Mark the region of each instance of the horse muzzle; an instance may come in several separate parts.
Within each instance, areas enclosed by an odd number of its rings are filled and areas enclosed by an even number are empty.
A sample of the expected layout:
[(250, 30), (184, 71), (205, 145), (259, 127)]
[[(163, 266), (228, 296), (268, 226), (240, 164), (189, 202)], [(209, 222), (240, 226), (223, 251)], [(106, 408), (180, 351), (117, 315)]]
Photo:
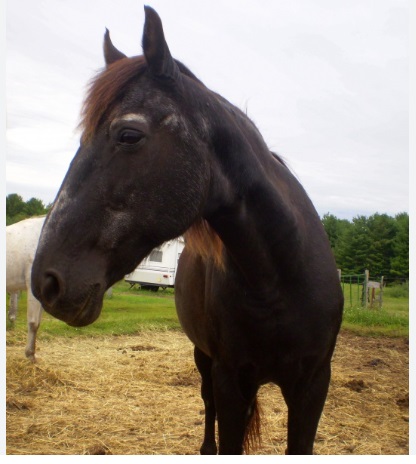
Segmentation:
[(41, 303), (46, 312), (74, 327), (80, 327), (88, 325), (92, 323), (99, 317), (102, 307), (104, 291), (103, 286), (98, 283), (78, 285), (74, 286), (77, 290), (76, 294), (66, 285), (65, 281), (60, 273), (53, 269), (49, 269), (40, 276), (32, 271), (32, 291), (35, 296)]

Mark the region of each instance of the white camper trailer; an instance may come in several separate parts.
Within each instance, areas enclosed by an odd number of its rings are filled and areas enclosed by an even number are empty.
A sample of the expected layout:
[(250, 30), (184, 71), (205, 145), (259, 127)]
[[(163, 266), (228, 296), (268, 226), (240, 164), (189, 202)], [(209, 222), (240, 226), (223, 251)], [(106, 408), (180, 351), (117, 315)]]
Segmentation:
[(156, 292), (160, 287), (165, 288), (170, 287), (174, 287), (177, 266), (180, 255), (184, 247), (184, 241), (183, 236), (169, 241), (154, 249), (136, 268), (133, 272), (125, 276), (125, 281), (129, 283), (132, 288), (135, 284), (139, 284), (143, 288), (148, 288)]

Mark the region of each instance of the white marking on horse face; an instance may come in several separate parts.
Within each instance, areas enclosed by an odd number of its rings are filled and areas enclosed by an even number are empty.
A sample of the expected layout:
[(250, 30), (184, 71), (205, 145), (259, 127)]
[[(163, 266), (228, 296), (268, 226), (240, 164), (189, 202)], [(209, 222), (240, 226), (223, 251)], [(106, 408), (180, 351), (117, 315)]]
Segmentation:
[(60, 212), (65, 210), (72, 199), (71, 198), (68, 194), (67, 192), (67, 188), (62, 188), (58, 198), (53, 206), (52, 210), (50, 214), (49, 222), (51, 223), (53, 222), (55, 227), (58, 225), (60, 217)]
[(47, 226), (43, 230), (38, 245), (39, 249), (46, 247), (49, 240), (48, 234), (50, 233), (51, 229), (55, 230), (58, 228), (61, 221), (65, 216), (64, 212), (68, 205), (72, 200), (68, 194), (66, 188), (62, 188), (58, 198), (55, 202), (49, 215)]
[(181, 119), (176, 113), (172, 113), (165, 117), (161, 123), (162, 126), (171, 126), (176, 127), (181, 124)]
[(186, 139), (191, 139), (191, 131), (187, 120), (180, 114), (176, 112), (172, 112), (163, 119), (160, 124), (162, 127), (166, 127), (170, 131), (172, 131), (178, 134), (179, 133)]
[(126, 114), (116, 118), (112, 121), (110, 125), (110, 130), (114, 124), (121, 122), (137, 122), (143, 124), (148, 124), (149, 120), (148, 119), (145, 115), (138, 113), (130, 113)]

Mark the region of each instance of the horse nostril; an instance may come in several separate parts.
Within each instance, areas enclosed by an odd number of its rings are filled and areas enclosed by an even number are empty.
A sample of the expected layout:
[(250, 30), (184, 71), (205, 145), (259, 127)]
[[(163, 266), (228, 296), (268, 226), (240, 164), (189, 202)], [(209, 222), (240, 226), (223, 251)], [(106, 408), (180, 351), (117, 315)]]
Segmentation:
[(61, 280), (59, 276), (56, 272), (52, 271), (46, 272), (41, 291), (43, 302), (49, 306), (53, 306), (54, 302), (58, 299), (62, 289)]

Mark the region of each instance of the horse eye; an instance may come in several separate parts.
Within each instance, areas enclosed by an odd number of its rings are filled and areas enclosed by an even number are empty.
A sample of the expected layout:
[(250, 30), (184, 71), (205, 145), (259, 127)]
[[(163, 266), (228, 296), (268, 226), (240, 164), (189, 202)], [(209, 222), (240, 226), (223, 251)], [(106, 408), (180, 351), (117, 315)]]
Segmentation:
[(136, 130), (130, 129), (124, 129), (120, 134), (118, 140), (119, 143), (125, 145), (132, 145), (138, 143), (144, 136), (145, 135), (141, 132)]

